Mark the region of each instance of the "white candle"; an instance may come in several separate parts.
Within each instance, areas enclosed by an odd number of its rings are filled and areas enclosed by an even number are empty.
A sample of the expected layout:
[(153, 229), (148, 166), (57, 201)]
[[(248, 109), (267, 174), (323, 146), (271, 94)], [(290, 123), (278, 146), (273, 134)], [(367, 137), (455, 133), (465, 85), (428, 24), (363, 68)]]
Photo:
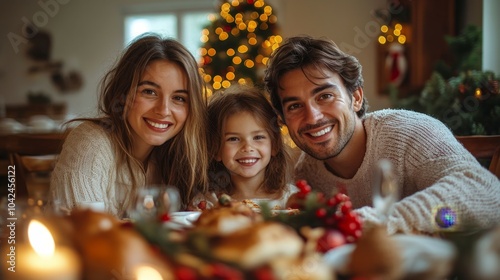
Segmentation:
[(52, 236), (46, 227), (38, 221), (33, 220), (29, 224), (28, 235), (31, 245), (25, 244), (16, 247), (16, 260), (15, 271), (6, 271), (6, 279), (41, 280), (76, 280), (80, 279), (80, 264), (78, 256), (71, 249), (62, 247), (55, 247)]
[(137, 280), (163, 280), (163, 278), (161, 274), (155, 268), (148, 266), (141, 266), (137, 268), (135, 272)]

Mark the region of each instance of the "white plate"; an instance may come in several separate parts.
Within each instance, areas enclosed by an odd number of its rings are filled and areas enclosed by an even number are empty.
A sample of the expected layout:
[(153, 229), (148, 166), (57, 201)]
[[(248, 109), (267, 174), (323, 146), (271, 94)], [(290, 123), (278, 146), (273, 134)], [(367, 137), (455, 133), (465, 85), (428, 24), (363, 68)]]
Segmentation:
[(202, 212), (194, 211), (179, 211), (181, 212), (176, 212), (170, 213), (170, 216), (171, 220), (166, 223), (167, 226), (174, 229), (179, 229), (192, 227), (194, 222), (197, 220), (201, 213)]
[(300, 211), (296, 209), (290, 209), (286, 210), (271, 210), (271, 213), (275, 215), (282, 214), (287, 214), (292, 215), (300, 213)]
[[(434, 279), (446, 278), (452, 267), (457, 252), (453, 244), (447, 241), (438, 238), (434, 238), (426, 236), (397, 234), (392, 237), (401, 249), (402, 247), (403, 269), (405, 276), (418, 275), (424, 274), (431, 271), (438, 271), (444, 275), (439, 275)], [(352, 252), (355, 248), (355, 244), (346, 244), (333, 249), (324, 254), (324, 261), (334, 269), (338, 273), (344, 275), (349, 275), (348, 266)]]

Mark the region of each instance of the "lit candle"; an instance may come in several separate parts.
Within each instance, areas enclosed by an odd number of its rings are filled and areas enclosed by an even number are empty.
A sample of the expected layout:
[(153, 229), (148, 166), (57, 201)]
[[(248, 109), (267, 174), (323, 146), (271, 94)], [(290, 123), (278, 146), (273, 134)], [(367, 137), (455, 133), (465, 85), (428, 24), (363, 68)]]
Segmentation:
[(163, 278), (159, 271), (158, 272), (155, 268), (148, 266), (141, 266), (137, 268), (136, 269), (135, 273), (136, 275), (136, 279), (139, 280), (163, 280)]
[(5, 273), (7, 279), (40, 280), (65, 280), (80, 279), (80, 265), (78, 257), (73, 251), (68, 248), (60, 247), (56, 247), (52, 236), (50, 232), (43, 224), (33, 219), (28, 226), (28, 236), (31, 246), (24, 244), (16, 247), (16, 260), (15, 271), (9, 271)]

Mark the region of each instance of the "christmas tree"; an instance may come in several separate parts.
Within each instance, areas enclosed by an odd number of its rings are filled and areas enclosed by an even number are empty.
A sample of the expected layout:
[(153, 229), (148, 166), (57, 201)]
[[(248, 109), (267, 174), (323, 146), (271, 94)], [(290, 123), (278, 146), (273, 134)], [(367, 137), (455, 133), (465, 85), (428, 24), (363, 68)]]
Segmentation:
[(212, 91), (229, 87), (231, 83), (249, 84), (253, 85), (261, 83), (265, 66), (272, 51), (277, 48), (282, 41), (282, 37), (278, 35), (277, 18), (273, 13), (272, 7), (266, 4), (264, 0), (221, 0), (219, 14), (213, 17), (210, 24), (203, 30), (201, 40), (203, 44), (201, 51), (202, 59), (201, 64), (204, 71), (204, 79)]

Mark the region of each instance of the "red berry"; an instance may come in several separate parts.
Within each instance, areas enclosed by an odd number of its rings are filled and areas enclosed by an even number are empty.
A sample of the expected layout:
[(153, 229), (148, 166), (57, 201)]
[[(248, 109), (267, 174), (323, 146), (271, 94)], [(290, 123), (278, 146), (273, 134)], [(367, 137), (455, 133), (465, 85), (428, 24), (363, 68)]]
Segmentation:
[(297, 188), (299, 189), (301, 193), (308, 194), (310, 191), (311, 193), (311, 186), (306, 182), (308, 181), (302, 180), (298, 180), (296, 184)]
[(305, 180), (299, 180), (296, 182), (296, 186), (300, 189), (301, 189), (305, 186), (308, 185), (307, 181)]
[(303, 193), (307, 193), (306, 194), (311, 192), (311, 186), (307, 185), (301, 190)]
[(361, 225), (360, 220), (356, 218), (354, 219), (348, 216), (347, 216), (343, 218), (338, 222), (338, 227), (341, 232), (347, 237), (348, 236), (355, 236), (357, 235), (356, 231), (361, 230)]
[(326, 217), (327, 213), (326, 209), (324, 208), (320, 208), (318, 209), (317, 209), (315, 214), (316, 216), (317, 217), (321, 219), (325, 217)]
[(197, 278), (197, 276), (194, 270), (190, 268), (182, 266), (177, 268), (176, 267), (175, 273), (176, 279), (183, 280), (196, 280)]
[(357, 214), (357, 213), (350, 211), (352, 212), (350, 212), (346, 214), (345, 213), (344, 219), (354, 222), (355, 222), (360, 225), (362, 224), (362, 222), (360, 218)]
[(331, 197), (326, 201), (327, 206), (328, 206), (332, 207), (337, 205), (338, 203), (338, 202), (335, 196)]
[(344, 214), (346, 214), (350, 212), (352, 208), (352, 204), (351, 201), (346, 201), (342, 204), (341, 208), (341, 212)]
[(207, 201), (203, 200), (199, 202), (197, 206), (200, 210), (205, 210), (206, 208), (206, 202)]
[(165, 222), (167, 222), (171, 220), (171, 219), (168, 213), (163, 213), (165, 214), (161, 214), (160, 219), (160, 221)]
[(334, 196), (337, 202), (338, 203), (342, 202), (346, 200), (347, 200), (347, 196), (345, 194), (341, 193), (338, 193)]
[(311, 186), (307, 185), (305, 186), (300, 190), (301, 192), (306, 194), (310, 193), (312, 189), (311, 190)]
[(317, 250), (324, 253), (325, 252), (329, 250), (345, 244), (346, 240), (343, 234), (339, 231), (335, 229), (328, 229), (318, 241), (317, 246)]

